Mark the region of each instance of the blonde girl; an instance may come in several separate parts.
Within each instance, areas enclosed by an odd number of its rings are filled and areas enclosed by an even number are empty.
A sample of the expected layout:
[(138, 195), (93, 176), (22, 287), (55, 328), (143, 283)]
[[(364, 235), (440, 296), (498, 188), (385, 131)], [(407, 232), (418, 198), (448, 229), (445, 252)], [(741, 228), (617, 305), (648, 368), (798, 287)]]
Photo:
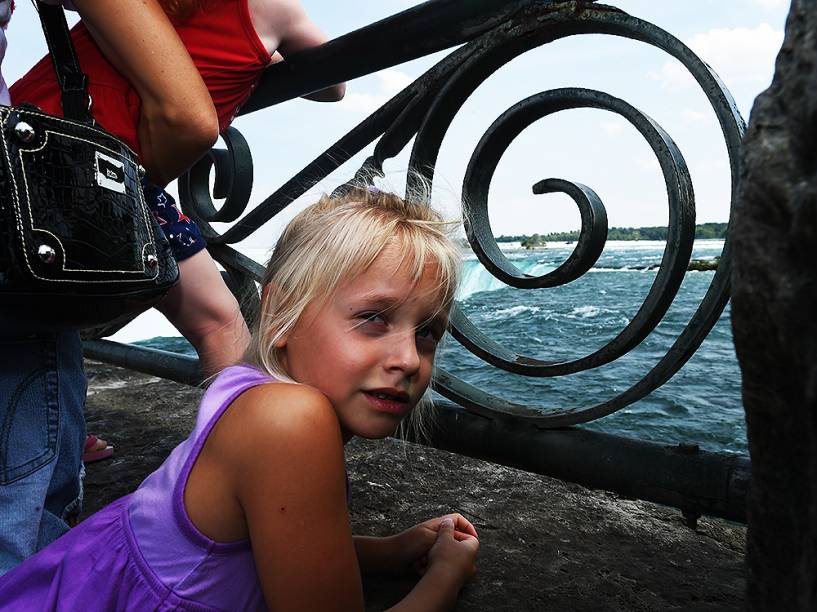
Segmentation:
[(479, 542), (473, 526), (458, 514), (435, 518), (388, 538), (353, 537), (347, 511), (343, 445), (354, 436), (385, 438), (421, 404), (431, 378), (436, 348), (445, 330), (458, 279), (459, 255), (438, 215), (427, 208), (384, 193), (355, 190), (341, 198), (324, 198), (295, 217), (278, 241), (263, 280), (262, 306), (244, 363), (223, 370), (203, 396), (195, 430), (135, 492), (99, 512), (0, 581), (0, 601), (35, 609), (122, 609), (363, 610), (361, 572), (403, 573), (420, 564), (426, 568), (414, 589), (393, 609), (427, 611), (450, 609), (474, 569)]

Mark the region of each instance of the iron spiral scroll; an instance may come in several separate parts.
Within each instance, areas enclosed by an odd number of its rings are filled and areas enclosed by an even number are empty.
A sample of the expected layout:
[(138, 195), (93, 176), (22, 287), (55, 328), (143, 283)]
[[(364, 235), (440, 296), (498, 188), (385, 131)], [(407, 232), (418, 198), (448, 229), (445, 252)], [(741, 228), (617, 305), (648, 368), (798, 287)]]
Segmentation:
[[(435, 166), (445, 133), (467, 98), (495, 71), (523, 53), (571, 35), (599, 34), (628, 38), (651, 45), (677, 59), (696, 80), (716, 114), (726, 145), (731, 171), (733, 203), (738, 172), (738, 151), (745, 125), (730, 94), (713, 71), (677, 39), (656, 26), (608, 6), (587, 2), (517, 2), (518, 10), (458, 48), (353, 129), (246, 215), (252, 180), (252, 163), (246, 142), (234, 127), (223, 134), (228, 150), (212, 152), (179, 181), (183, 208), (200, 223), (214, 257), (224, 266), (231, 290), (257, 300), (256, 285), (263, 267), (229, 246), (241, 241), (375, 140), (374, 150), (349, 184), (369, 180), (382, 172), (384, 162), (400, 153), (414, 137), (409, 164), (408, 192), (417, 193), (416, 180), (433, 181)], [(669, 210), (668, 237), (661, 264), (644, 302), (622, 331), (597, 350), (576, 360), (550, 361), (520, 354), (485, 334), (456, 307), (450, 325), (452, 336), (473, 354), (501, 370), (532, 377), (565, 376), (609, 364), (631, 351), (657, 327), (675, 298), (690, 260), (695, 232), (695, 204), (691, 180), (683, 157), (670, 136), (655, 121), (623, 100), (597, 90), (566, 88), (540, 92), (517, 103), (500, 115), (486, 131), (470, 157), (461, 195), (468, 204), (464, 226), (470, 245), (484, 267), (505, 284), (521, 289), (558, 287), (582, 277), (599, 258), (607, 238), (607, 219), (604, 204), (591, 187), (558, 178), (535, 179), (533, 193), (561, 192), (573, 199), (581, 215), (581, 232), (573, 252), (557, 269), (541, 276), (524, 275), (499, 249), (488, 219), (488, 194), (494, 170), (511, 142), (534, 121), (568, 109), (595, 108), (621, 116), (638, 131), (657, 157), (666, 186)], [(667, 351), (638, 382), (612, 398), (589, 407), (536, 407), (514, 403), (486, 392), (438, 367), (433, 384), (438, 392), (472, 412), (491, 418), (517, 418), (547, 429), (577, 424), (608, 415), (642, 398), (669, 380), (690, 358), (717, 321), (729, 298), (730, 247), (727, 237), (719, 265), (703, 299), (688, 324)], [(227, 198), (219, 210), (213, 205), (208, 176), (215, 165), (215, 196)], [(249, 105), (252, 111), (281, 100), (272, 95), (252, 98)], [(218, 234), (210, 222), (233, 223), (226, 231)]]

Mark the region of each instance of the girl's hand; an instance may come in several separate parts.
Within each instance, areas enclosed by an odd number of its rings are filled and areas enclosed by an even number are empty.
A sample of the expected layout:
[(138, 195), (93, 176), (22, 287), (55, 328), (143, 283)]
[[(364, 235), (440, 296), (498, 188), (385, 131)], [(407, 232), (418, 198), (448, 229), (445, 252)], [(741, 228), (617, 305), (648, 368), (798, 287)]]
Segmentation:
[(420, 549), (433, 537), (425, 555), (427, 564), (424, 574), (412, 591), (402, 600), (389, 610), (395, 612), (440, 611), (454, 608), (459, 591), (476, 570), (476, 560), (479, 544), (474, 526), (460, 515), (452, 514), (427, 521), (399, 534), (394, 538), (401, 538)]
[(456, 512), (442, 517), (434, 518), (414, 526), (394, 536), (396, 543), (395, 549), (396, 557), (395, 573), (403, 573), (412, 570), (420, 574), (424, 573), (428, 564), (428, 554), (437, 541), (440, 528), (443, 521), (450, 520), (453, 526), (452, 535), (455, 541), (463, 541), (470, 538), (477, 539), (477, 533), (473, 525), (464, 517)]
[(470, 527), (474, 534), (456, 530), (456, 524), (450, 516), (445, 516), (439, 523), (436, 540), (428, 553), (427, 575), (436, 574), (446, 581), (450, 580), (457, 591), (471, 578), (476, 571), (476, 560), (479, 546), (480, 545), (472, 526)]

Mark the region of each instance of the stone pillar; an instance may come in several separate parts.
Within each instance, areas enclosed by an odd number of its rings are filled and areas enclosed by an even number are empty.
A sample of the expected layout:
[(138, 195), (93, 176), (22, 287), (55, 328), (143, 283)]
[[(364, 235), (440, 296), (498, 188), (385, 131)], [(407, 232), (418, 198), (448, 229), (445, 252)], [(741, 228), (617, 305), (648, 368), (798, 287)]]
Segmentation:
[(777, 59), (774, 82), (755, 102), (744, 144), (739, 191), (731, 229), (735, 254), (732, 316), (736, 349), (743, 376), (743, 393), (753, 474), (748, 507), (747, 562), (747, 605), (750, 610), (817, 610), (817, 1), (794, 0), (787, 20), (785, 40)]

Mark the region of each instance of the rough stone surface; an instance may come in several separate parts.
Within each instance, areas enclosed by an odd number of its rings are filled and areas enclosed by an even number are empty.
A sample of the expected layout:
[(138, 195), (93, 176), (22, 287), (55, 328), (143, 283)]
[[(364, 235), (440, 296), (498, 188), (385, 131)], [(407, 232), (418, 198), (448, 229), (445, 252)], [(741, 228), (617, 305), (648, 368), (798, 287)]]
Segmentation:
[(773, 83), (755, 102), (744, 144), (740, 189), (733, 217), (732, 235), (735, 255), (732, 319), (737, 353), (743, 375), (743, 394), (754, 480), (749, 497), (749, 526), (747, 552), (748, 586), (747, 600), (751, 609), (817, 610), (817, 103), (817, 2), (794, 0), (787, 23), (785, 41), (778, 57)]
[[(356, 534), (384, 535), (448, 511), (459, 511), (473, 521), (482, 538), (478, 573), (461, 595), (457, 611), (593, 610), (740, 610), (743, 606), (745, 528), (719, 520), (702, 519), (696, 532), (684, 526), (678, 511), (649, 503), (623, 499), (549, 478), (390, 439), (376, 442), (355, 440), (347, 446), (347, 460), (352, 489), (350, 512)], [(88, 428), (117, 445), (114, 459), (88, 465), (85, 512), (91, 512), (135, 488), (190, 431), (201, 391), (112, 367), (89, 362)], [(367, 610), (382, 610), (398, 600), (413, 586), (413, 580), (374, 578), (366, 581)]]

